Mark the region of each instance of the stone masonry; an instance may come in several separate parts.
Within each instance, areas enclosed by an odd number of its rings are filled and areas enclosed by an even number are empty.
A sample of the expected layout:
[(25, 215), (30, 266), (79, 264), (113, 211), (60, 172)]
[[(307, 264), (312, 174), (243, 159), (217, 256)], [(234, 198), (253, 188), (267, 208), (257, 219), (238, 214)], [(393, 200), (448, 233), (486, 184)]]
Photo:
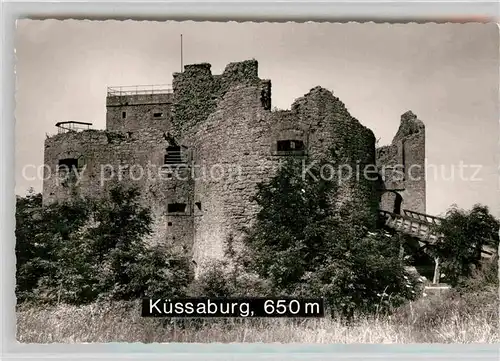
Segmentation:
[(381, 178), (380, 186), (381, 202), (380, 208), (391, 212), (400, 213), (400, 209), (405, 209), (426, 214), (425, 151), (425, 127), (422, 121), (418, 119), (416, 115), (409, 111), (401, 115), (401, 121), (400, 126), (391, 144), (377, 149), (377, 164)]
[[(276, 172), (281, 161), (287, 157), (298, 157), (309, 162), (320, 159), (351, 168), (371, 169), (365, 177), (352, 177), (342, 184), (339, 205), (349, 201), (351, 215), (375, 223), (380, 209), (393, 211), (402, 206), (406, 209), (425, 212), (425, 171), (425, 131), (423, 123), (410, 111), (402, 115), (400, 127), (391, 145), (376, 149), (374, 133), (349, 114), (344, 104), (328, 90), (317, 86), (295, 101), (289, 110), (271, 111), (271, 81), (258, 78), (258, 61), (249, 60), (229, 64), (221, 75), (212, 75), (210, 63), (186, 65), (183, 72), (173, 74), (173, 91), (107, 93), (106, 130), (67, 131), (45, 139), (45, 165), (43, 196), (45, 204), (77, 195), (100, 197), (115, 182), (140, 188), (143, 203), (151, 209), (154, 221), (154, 232), (150, 241), (174, 245), (192, 257), (200, 270), (208, 260), (223, 258), (224, 241), (231, 237), (238, 239), (241, 235), (241, 228), (252, 224), (259, 207), (252, 201), (258, 183), (269, 180)], [(74, 167), (76, 176), (72, 178), (60, 170), (64, 165)], [(402, 169), (402, 177), (397, 176), (397, 167)], [(410, 165), (422, 165), (419, 169)]]

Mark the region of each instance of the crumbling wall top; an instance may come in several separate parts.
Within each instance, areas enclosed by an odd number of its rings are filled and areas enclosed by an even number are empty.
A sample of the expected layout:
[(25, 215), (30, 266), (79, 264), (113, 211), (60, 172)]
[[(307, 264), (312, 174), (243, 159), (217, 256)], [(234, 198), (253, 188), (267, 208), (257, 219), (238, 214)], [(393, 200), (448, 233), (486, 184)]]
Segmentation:
[(225, 81), (238, 82), (243, 83), (249, 81), (259, 81), (258, 72), (258, 64), (257, 60), (253, 59), (239, 62), (233, 62), (228, 64), (223, 72), (222, 77)]
[(183, 73), (174, 73), (173, 86), (174, 91), (173, 114), (172, 122), (174, 126), (173, 132), (178, 136), (182, 137), (194, 129), (196, 125), (206, 120), (210, 114), (216, 110), (218, 102), (232, 89), (242, 86), (259, 86), (262, 90), (262, 106), (267, 109), (270, 108), (270, 81), (263, 83), (258, 76), (258, 62), (253, 59), (228, 64), (222, 74), (218, 75), (212, 75), (211, 70), (211, 65), (206, 63), (186, 65)]
[(417, 118), (417, 117), (412, 111), (408, 111), (401, 115), (401, 119), (399, 128), (392, 142), (394, 144), (411, 135), (419, 133), (423, 133), (425, 130), (425, 126), (423, 122)]
[[(207, 63), (203, 62), (205, 63), (189, 64), (184, 66), (184, 72), (199, 72), (197, 71), (210, 72), (211, 74), (211, 64)], [(180, 73), (176, 73), (174, 74), (178, 74)]]
[(306, 108), (316, 109), (316, 111), (326, 114), (327, 113), (333, 113), (337, 114), (349, 115), (345, 106), (343, 102), (339, 98), (335, 97), (333, 93), (329, 90), (320, 86), (315, 86), (317, 87), (312, 88), (308, 93), (294, 101), (291, 107), (292, 111), (300, 113)]
[[(354, 133), (365, 132), (367, 137), (370, 138), (370, 142), (375, 140), (375, 135), (371, 130), (363, 125), (349, 113), (344, 103), (329, 90), (320, 86), (316, 86), (302, 97), (295, 100), (291, 107), (292, 112), (293, 112), (306, 117), (316, 117), (316, 119), (330, 119), (334, 122), (348, 122), (349, 128), (344, 129), (348, 132)], [(316, 114), (309, 114), (313, 112)]]

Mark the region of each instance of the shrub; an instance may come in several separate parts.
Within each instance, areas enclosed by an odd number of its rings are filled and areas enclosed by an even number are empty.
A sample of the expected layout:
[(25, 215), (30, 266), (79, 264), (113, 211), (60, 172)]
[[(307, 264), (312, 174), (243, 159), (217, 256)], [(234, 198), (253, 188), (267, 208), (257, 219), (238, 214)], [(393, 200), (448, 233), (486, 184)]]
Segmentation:
[[(16, 208), (16, 283), (16, 295), (20, 301), (30, 298), (35, 290), (40, 297), (57, 297), (57, 292), (61, 287), (55, 280), (61, 277), (61, 275), (71, 277), (64, 269), (67, 258), (71, 255), (80, 255), (75, 240), (74, 233), (83, 226), (89, 214), (89, 208), (87, 204), (78, 199), (62, 204), (51, 204), (42, 207), (42, 199), (41, 194), (35, 194), (31, 189), (25, 197), (17, 197)], [(76, 258), (74, 263), (79, 262), (80, 258)]]
[(189, 294), (194, 297), (229, 297), (233, 295), (234, 291), (233, 283), (227, 267), (227, 262), (221, 261), (213, 261), (207, 265), (202, 274), (198, 276), (190, 286), (189, 290)]
[(472, 277), (463, 279), (458, 283), (457, 288), (461, 293), (477, 292), (481, 292), (490, 289), (497, 291), (499, 286), (498, 261), (498, 254), (490, 259), (485, 260), (481, 263), (481, 267), (472, 269), (471, 276)]
[(349, 318), (358, 313), (387, 313), (407, 301), (416, 299), (422, 291), (422, 286), (415, 276), (405, 271), (403, 262), (398, 258), (399, 245), (390, 234), (379, 232), (369, 232), (366, 236), (351, 244), (349, 250), (339, 257), (333, 257), (324, 265), (306, 275), (294, 293), (303, 297), (310, 295), (323, 296), (332, 315)]
[(271, 288), (268, 282), (254, 274), (248, 273), (236, 267), (228, 261), (214, 261), (209, 264), (194, 282), (190, 286), (189, 294), (194, 297), (262, 297), (272, 295)]
[(243, 242), (245, 246), (239, 260), (245, 260), (245, 269), (268, 281), (275, 294), (325, 297), (332, 314), (350, 317), (357, 311), (371, 312), (389, 309), (417, 296), (418, 292), (414, 278), (405, 272), (403, 261), (399, 258), (400, 242), (398, 237), (370, 229), (360, 222), (349, 222), (350, 203), (336, 208), (339, 189), (335, 181), (319, 177), (320, 163), (311, 169), (312, 176), (303, 176), (298, 162), (292, 160), (285, 163), (276, 176), (268, 183), (260, 185), (255, 199), (260, 208), (255, 225), (249, 230)]
[(435, 232), (443, 235), (438, 240), (434, 248), (435, 255), (441, 260), (441, 270), (447, 277), (448, 282), (454, 286), (471, 277), (475, 269), (481, 268), (481, 249), (486, 245), (497, 249), (499, 242), (498, 231), (500, 227), (500, 222), (493, 217), (486, 206), (479, 205), (475, 205), (470, 211), (466, 211), (453, 207), (449, 210), (440, 225), (434, 227)]
[(118, 186), (111, 189), (107, 196), (99, 199), (83, 199), (77, 198), (41, 207), (41, 197), (31, 195), (19, 199), (16, 213), (17, 229), (18, 280), (17, 295), (20, 302), (29, 299), (44, 302), (89, 303), (97, 299), (131, 299), (147, 296), (182, 296), (193, 276), (189, 261), (185, 256), (175, 254), (169, 249), (161, 247), (148, 247), (142, 238), (151, 233), (151, 217), (148, 209), (141, 206), (139, 200), (140, 195), (136, 188), (125, 189)]

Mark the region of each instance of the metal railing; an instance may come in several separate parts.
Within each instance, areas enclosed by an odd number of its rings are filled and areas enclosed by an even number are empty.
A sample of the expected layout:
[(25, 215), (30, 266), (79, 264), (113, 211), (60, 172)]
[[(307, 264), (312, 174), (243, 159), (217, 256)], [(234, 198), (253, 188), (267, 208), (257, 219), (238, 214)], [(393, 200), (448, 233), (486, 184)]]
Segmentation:
[(156, 85), (144, 85), (122, 86), (112, 86), (107, 88), (107, 96), (118, 96), (135, 95), (139, 95), (146, 94), (144, 95), (155, 94), (169, 94), (173, 92), (171, 84), (158, 84)]
[(92, 125), (92, 123), (83, 122), (75, 121), (64, 121), (62, 122), (58, 122), (54, 125), (58, 128), (58, 134), (64, 133), (72, 131), (72, 132), (76, 132), (80, 131), (89, 130)]

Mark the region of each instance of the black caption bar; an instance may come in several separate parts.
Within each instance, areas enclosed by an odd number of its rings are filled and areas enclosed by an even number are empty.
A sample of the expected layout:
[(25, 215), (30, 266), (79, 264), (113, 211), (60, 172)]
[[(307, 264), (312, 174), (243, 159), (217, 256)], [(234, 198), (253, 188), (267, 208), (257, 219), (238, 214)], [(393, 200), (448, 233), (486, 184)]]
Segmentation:
[(143, 299), (142, 308), (142, 317), (187, 317), (191, 318), (208, 317), (324, 317), (324, 305), (322, 299), (271, 298), (188, 298), (186, 299)]

